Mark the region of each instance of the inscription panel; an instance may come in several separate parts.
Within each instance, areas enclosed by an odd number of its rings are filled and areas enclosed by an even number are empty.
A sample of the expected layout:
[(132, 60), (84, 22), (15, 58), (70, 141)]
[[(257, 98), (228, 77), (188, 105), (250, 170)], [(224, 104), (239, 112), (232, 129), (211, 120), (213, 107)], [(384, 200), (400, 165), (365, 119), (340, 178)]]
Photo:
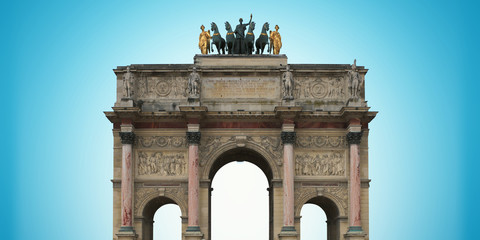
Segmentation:
[(280, 80), (277, 78), (266, 78), (264, 77), (261, 79), (257, 77), (226, 77), (222, 78), (212, 78), (202, 79), (202, 97), (207, 98), (229, 99), (236, 98), (244, 99), (249, 98), (257, 98), (276, 99), (280, 97)]

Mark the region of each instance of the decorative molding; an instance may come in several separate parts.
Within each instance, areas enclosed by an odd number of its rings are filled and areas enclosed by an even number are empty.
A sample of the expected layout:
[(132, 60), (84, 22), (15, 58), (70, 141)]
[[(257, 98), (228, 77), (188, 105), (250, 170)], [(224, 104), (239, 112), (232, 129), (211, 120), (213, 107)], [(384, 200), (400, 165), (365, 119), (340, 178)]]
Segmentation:
[(187, 174), (187, 163), (185, 153), (180, 152), (180, 153), (157, 152), (137, 151), (137, 165), (136, 169), (138, 175), (143, 176), (155, 175), (156, 176), (183, 176)]
[(186, 135), (187, 142), (190, 144), (200, 144), (201, 138), (201, 132), (187, 132)]
[(345, 148), (347, 145), (346, 137), (344, 136), (298, 136), (296, 140), (296, 146), (302, 148)]
[(187, 97), (187, 77), (179, 76), (169, 76), (163, 77), (151, 76), (147, 76), (147, 74), (142, 72), (136, 86), (138, 95), (138, 98), (145, 99), (162, 98), (177, 99), (181, 99)]
[(360, 144), (363, 132), (348, 132), (346, 136), (347, 142), (350, 144)]
[(299, 176), (345, 176), (346, 170), (346, 166), (345, 155), (344, 151), (327, 151), (319, 153), (303, 153), (295, 155), (295, 174)]
[(281, 134), (281, 139), (283, 144), (294, 144), (296, 140), (296, 132), (288, 132), (282, 131)]
[(132, 144), (134, 143), (135, 135), (133, 132), (119, 132), (120, 137), (121, 139), (121, 143), (124, 144)]
[(135, 146), (140, 148), (182, 148), (186, 146), (186, 139), (185, 137), (177, 136), (137, 136), (135, 140)]
[(232, 142), (235, 142), (235, 137), (215, 136), (208, 136), (207, 138), (203, 138), (203, 140), (201, 144), (199, 150), (200, 154), (200, 163), (199, 161), (200, 166), (204, 166), (208, 158), (207, 156), (210, 156), (213, 152), (219, 148), (219, 147)]

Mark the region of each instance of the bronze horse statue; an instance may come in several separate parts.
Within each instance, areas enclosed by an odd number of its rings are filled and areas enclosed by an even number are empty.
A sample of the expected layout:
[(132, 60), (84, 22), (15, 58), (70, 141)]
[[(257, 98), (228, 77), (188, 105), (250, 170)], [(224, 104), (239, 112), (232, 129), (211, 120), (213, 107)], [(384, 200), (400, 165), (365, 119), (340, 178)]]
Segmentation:
[[(218, 54), (225, 54), (225, 48), (226, 42), (225, 44), (225, 39), (221, 37), (220, 33), (219, 33), (217, 25), (213, 22), (211, 24), (211, 29), (214, 33), (212, 37), (212, 41), (211, 48), (212, 48), (211, 52), (213, 53), (213, 43), (216, 46)], [(222, 51), (222, 52), (220, 51), (221, 49)]]
[[(269, 37), (267, 33), (267, 32), (269, 29), (269, 23), (267, 22), (263, 25), (262, 29), (261, 34), (257, 39), (255, 43), (256, 49), (256, 54), (263, 54), (265, 46), (265, 45), (269, 45)], [(268, 47), (267, 46), (267, 51), (270, 52), (270, 48)]]
[(254, 50), (254, 45), (255, 37), (253, 33), (253, 31), (255, 28), (255, 22), (252, 21), (249, 26), (248, 31), (245, 37), (245, 43), (247, 51), (247, 54), (252, 54)]
[(231, 26), (228, 21), (226, 22), (225, 23), (225, 27), (227, 31), (226, 40), (226, 46), (228, 54), (232, 54), (233, 53), (233, 49), (235, 41), (235, 38), (234, 33), (231, 27)]

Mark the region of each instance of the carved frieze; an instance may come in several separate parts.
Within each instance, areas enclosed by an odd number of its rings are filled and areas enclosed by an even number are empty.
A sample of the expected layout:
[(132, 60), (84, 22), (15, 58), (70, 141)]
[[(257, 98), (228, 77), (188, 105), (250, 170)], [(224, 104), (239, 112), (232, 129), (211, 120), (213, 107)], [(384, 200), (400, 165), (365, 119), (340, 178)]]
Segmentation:
[(136, 145), (134, 145), (138, 148), (179, 148), (186, 147), (186, 141), (185, 137), (181, 136), (137, 136), (136, 139)]
[(186, 154), (181, 152), (159, 152), (137, 151), (137, 166), (136, 170), (138, 175), (142, 176), (183, 176), (187, 174), (187, 167)]
[(138, 98), (144, 99), (153, 98), (170, 98), (174, 99), (185, 98), (187, 95), (187, 85), (188, 81), (187, 77), (177, 76), (164, 76), (166, 77), (149, 76), (144, 73), (143, 72), (137, 82), (137, 88)]
[(295, 171), (296, 175), (303, 176), (345, 176), (346, 168), (345, 164), (346, 164), (344, 151), (324, 151), (326, 152), (308, 153), (301, 153), (295, 155)]
[(345, 148), (347, 145), (346, 137), (344, 136), (298, 136), (296, 140), (296, 143), (297, 147), (304, 148)]
[(345, 100), (346, 96), (346, 82), (343, 76), (333, 76), (331, 77), (312, 78), (310, 77), (297, 78), (295, 86), (295, 90), (294, 94), (295, 98), (304, 99), (315, 99), (338, 100)]

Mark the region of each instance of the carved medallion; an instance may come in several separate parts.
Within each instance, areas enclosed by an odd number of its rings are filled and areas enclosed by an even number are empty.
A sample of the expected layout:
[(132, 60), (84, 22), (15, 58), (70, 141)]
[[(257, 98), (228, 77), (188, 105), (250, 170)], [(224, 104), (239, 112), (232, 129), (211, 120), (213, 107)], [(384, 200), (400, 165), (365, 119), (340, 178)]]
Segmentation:
[(325, 98), (328, 92), (328, 91), (324, 84), (320, 82), (315, 82), (311, 87), (311, 93), (314, 98)]
[(164, 97), (168, 96), (171, 90), (169, 83), (165, 80), (162, 79), (157, 82), (155, 86), (155, 91), (159, 97)]

